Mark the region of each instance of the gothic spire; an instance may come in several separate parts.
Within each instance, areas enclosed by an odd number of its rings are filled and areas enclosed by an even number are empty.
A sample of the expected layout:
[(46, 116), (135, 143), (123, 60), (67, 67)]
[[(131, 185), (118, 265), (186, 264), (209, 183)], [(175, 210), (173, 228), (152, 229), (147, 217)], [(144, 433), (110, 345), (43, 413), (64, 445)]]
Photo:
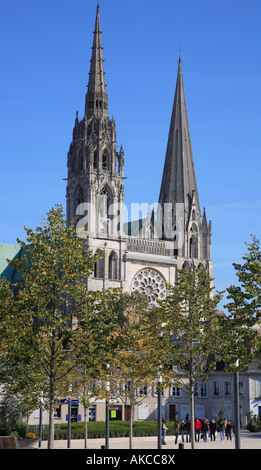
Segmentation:
[(87, 115), (99, 113), (104, 110), (107, 115), (108, 105), (108, 99), (106, 91), (105, 78), (104, 65), (103, 54), (103, 50), (101, 37), (100, 16), (100, 8), (98, 2), (96, 16), (92, 50), (92, 54), (90, 62), (91, 63), (90, 67), (88, 89), (86, 96), (85, 114)]
[(191, 202), (193, 196), (196, 203), (198, 211), (200, 212), (198, 195), (191, 144), (186, 105), (183, 80), (182, 74), (181, 57), (179, 59), (177, 80), (173, 107), (169, 132), (167, 148), (159, 199), (159, 203), (163, 206), (164, 203), (172, 203), (174, 208), (177, 203), (185, 203), (185, 212), (189, 213)]

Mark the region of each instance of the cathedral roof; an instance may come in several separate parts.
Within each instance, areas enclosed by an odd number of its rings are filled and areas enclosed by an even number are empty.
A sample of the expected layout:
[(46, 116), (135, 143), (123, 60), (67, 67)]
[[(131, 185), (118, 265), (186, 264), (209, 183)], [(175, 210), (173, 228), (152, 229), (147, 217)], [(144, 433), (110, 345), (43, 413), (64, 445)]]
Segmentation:
[(14, 267), (9, 264), (7, 260), (9, 259), (10, 261), (21, 256), (23, 251), (19, 245), (1, 244), (0, 245), (0, 277), (2, 278), (6, 278), (8, 281), (13, 282), (20, 281), (22, 278), (20, 274)]
[(123, 226), (123, 231), (126, 235), (131, 236), (138, 236), (143, 224), (146, 219), (138, 219), (136, 220), (124, 223)]

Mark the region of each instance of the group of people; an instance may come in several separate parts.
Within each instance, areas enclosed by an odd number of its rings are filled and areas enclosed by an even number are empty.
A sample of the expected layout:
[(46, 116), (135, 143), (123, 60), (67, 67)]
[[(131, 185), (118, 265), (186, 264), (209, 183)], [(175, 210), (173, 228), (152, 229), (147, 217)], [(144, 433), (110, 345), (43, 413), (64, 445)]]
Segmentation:
[[(224, 419), (220, 419), (218, 423), (212, 417), (210, 421), (206, 419), (201, 419), (196, 418), (194, 423), (195, 433), (195, 441), (199, 441), (201, 436), (204, 442), (207, 442), (208, 434), (212, 442), (216, 440), (216, 433), (220, 431), (220, 439), (223, 440), (232, 440), (232, 425), (231, 420)], [(174, 427), (175, 443), (176, 445), (180, 434), (183, 444), (186, 437), (186, 442), (191, 442), (191, 423), (187, 416), (185, 421), (178, 422), (177, 418), (174, 422)], [(168, 428), (167, 427), (167, 422), (163, 418), (162, 423), (162, 444), (166, 445), (165, 439)]]
[(230, 420), (224, 419), (220, 419), (218, 424), (212, 416), (210, 422), (206, 419), (201, 421), (196, 417), (195, 424), (195, 441), (199, 441), (201, 433), (204, 442), (207, 442), (208, 433), (212, 442), (216, 440), (216, 431), (220, 432), (220, 439), (224, 441), (226, 436), (227, 440), (232, 440), (232, 424)]

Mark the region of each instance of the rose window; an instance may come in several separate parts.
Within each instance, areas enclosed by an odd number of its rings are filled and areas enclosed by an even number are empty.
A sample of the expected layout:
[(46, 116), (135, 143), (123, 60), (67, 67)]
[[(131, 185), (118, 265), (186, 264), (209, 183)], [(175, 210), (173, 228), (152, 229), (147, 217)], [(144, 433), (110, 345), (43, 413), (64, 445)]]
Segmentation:
[(156, 299), (164, 299), (166, 296), (166, 287), (165, 282), (162, 276), (158, 272), (151, 269), (145, 269), (138, 272), (133, 281), (133, 285), (132, 290), (138, 290), (139, 292), (147, 297), (150, 303), (156, 303)]

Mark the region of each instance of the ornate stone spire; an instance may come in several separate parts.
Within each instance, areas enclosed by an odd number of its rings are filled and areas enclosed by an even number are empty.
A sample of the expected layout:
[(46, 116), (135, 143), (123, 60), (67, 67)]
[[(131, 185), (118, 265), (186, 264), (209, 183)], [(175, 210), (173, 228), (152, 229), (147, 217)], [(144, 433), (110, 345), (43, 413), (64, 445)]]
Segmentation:
[(93, 39), (92, 54), (90, 62), (91, 62), (89, 76), (88, 90), (86, 96), (85, 115), (98, 114), (103, 113), (108, 114), (108, 99), (106, 91), (105, 76), (104, 68), (103, 51), (101, 36), (100, 17), (99, 3), (97, 7), (94, 35)]
[(177, 203), (185, 203), (185, 212), (190, 213), (192, 198), (193, 198), (200, 213), (199, 201), (194, 166), (188, 121), (181, 64), (181, 58), (179, 58), (177, 81), (169, 133), (164, 167), (160, 193), (159, 200), (159, 204), (172, 203), (174, 208)]

